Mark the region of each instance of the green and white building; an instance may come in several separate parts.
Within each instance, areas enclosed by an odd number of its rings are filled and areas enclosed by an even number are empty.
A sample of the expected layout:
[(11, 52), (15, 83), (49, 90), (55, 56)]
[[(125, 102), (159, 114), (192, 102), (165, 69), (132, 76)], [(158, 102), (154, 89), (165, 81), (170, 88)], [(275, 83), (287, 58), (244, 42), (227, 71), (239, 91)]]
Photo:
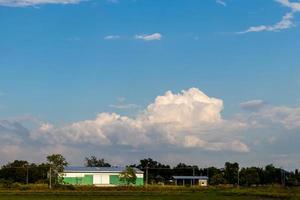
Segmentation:
[[(123, 184), (125, 183), (120, 181), (120, 173), (124, 171), (126, 169), (123, 167), (65, 167), (64, 172), (59, 174), (59, 175), (62, 179), (63, 184), (76, 185), (84, 185), (105, 186), (116, 186), (125, 185)], [(144, 180), (143, 171), (142, 171), (138, 169), (134, 168), (137, 177), (135, 185), (138, 186), (143, 186), (144, 184)]]

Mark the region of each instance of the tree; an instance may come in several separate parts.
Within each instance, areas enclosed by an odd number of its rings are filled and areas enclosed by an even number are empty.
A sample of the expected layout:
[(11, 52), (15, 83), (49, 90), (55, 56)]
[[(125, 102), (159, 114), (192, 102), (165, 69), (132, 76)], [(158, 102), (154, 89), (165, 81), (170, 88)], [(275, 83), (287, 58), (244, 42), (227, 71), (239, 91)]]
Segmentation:
[(27, 169), (27, 168), (29, 164), (27, 161), (19, 160), (15, 160), (14, 162), (10, 163), (7, 164), (3, 166), (0, 172), (0, 179), (10, 180), (14, 182), (25, 183), (26, 183)]
[(249, 186), (254, 185), (260, 184), (259, 169), (255, 167), (250, 167), (252, 168), (243, 168), (240, 173), (240, 183), (243, 185)]
[(135, 172), (134, 168), (130, 167), (126, 167), (126, 169), (122, 172), (120, 173), (119, 178), (120, 176), (120, 181), (124, 183), (126, 184), (124, 185), (129, 185), (137, 183), (136, 182), (137, 177), (136, 174), (136, 170)]
[(216, 174), (214, 174), (210, 179), (210, 184), (214, 185), (218, 185), (226, 183), (226, 181), (223, 175), (224, 174), (218, 173)]
[(300, 174), (298, 169), (296, 169), (295, 172), (295, 178), (296, 178), (299, 183), (300, 181)]
[(153, 158), (150, 158), (146, 159), (142, 159), (138, 165), (131, 165), (131, 167), (134, 167), (144, 171), (146, 177), (146, 171), (148, 171), (148, 183), (159, 182), (160, 182), (162, 177), (164, 180), (168, 180), (171, 179), (172, 175), (172, 171), (169, 165), (165, 165), (159, 162), (152, 159)]
[(281, 182), (281, 169), (274, 167), (274, 165), (272, 164), (270, 164), (266, 166), (264, 172), (264, 178), (265, 184), (272, 184), (276, 183), (280, 184)]
[(69, 164), (68, 163), (64, 157), (60, 154), (53, 154), (48, 156), (47, 155), (47, 160), (48, 164), (52, 167), (52, 169), (57, 171), (58, 172), (63, 172), (64, 168), (65, 167)]
[(226, 162), (225, 165), (225, 170), (224, 172), (225, 178), (229, 184), (237, 184), (238, 176), (239, 165), (238, 163), (234, 163)]
[(86, 157), (85, 160), (85, 166), (88, 167), (110, 167), (112, 166), (108, 163), (106, 163), (104, 159), (98, 159), (97, 157), (93, 156), (89, 157)]
[(65, 168), (68, 164), (68, 163), (64, 157), (60, 154), (53, 154), (48, 156), (47, 157), (47, 163), (51, 169), (51, 179), (52, 177), (54, 182), (56, 185), (59, 181), (58, 173), (64, 171), (64, 166)]

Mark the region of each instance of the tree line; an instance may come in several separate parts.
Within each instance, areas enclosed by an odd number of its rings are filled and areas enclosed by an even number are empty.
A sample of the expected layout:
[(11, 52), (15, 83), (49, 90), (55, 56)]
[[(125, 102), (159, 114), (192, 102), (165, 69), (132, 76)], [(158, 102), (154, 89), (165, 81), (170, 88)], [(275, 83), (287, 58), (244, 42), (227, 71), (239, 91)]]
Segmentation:
[[(133, 164), (127, 167), (141, 169), (144, 173), (145, 181), (148, 181), (148, 184), (172, 184), (172, 176), (208, 176), (209, 185), (215, 185), (226, 184), (246, 186), (257, 185), (262, 185), (279, 184), (291, 186), (295, 186), (300, 185), (300, 175), (298, 170), (292, 171), (288, 171), (278, 168), (271, 164), (264, 167), (246, 167), (240, 168), (239, 164), (235, 162), (226, 162), (223, 168), (214, 167), (200, 168), (195, 165), (189, 165), (184, 163), (180, 163), (174, 167), (161, 163), (150, 158), (140, 160), (138, 164)], [(68, 166), (68, 163), (62, 155), (58, 154), (54, 154), (46, 157), (46, 162), (38, 164), (22, 160), (17, 160), (8, 163), (0, 168), (0, 183), (20, 183), (24, 184), (29, 183), (49, 183), (49, 179), (51, 176), (53, 184), (59, 184), (58, 173), (63, 171), (64, 167)], [(92, 156), (85, 158), (84, 163), (85, 167), (111, 167), (112, 165), (104, 160), (105, 159)]]

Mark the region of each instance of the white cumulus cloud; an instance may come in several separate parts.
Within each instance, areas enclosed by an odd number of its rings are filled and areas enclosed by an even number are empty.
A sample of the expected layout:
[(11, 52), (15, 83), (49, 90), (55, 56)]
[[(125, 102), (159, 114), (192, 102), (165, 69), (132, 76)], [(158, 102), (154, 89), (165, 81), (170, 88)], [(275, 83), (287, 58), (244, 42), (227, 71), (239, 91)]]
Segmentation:
[(135, 148), (146, 145), (164, 146), (167, 145), (174, 146), (178, 148), (196, 148), (205, 150), (220, 151), (224, 150), (229, 151), (247, 152), (249, 149), (239, 138), (240, 135), (235, 132), (244, 128), (244, 124), (238, 121), (234, 121), (224, 120), (221, 115), (223, 107), (223, 101), (216, 98), (209, 97), (197, 88), (193, 88), (174, 95), (171, 91), (166, 92), (163, 96), (158, 96), (154, 102), (148, 106), (146, 110), (141, 114), (133, 118), (112, 113), (100, 113), (95, 119), (77, 122), (63, 127), (54, 127), (53, 125), (45, 124), (31, 134), (31, 139), (47, 141), (54, 144), (79, 144), (86, 143), (94, 145), (102, 145), (106, 146), (115, 145), (120, 145), (131, 146)]

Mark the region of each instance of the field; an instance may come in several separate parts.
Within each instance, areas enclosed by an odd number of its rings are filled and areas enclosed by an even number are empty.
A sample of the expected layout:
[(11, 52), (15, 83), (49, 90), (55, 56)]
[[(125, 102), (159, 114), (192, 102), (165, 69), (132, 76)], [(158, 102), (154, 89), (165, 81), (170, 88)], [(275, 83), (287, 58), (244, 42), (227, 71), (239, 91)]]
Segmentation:
[(14, 190), (0, 190), (0, 200), (72, 200), (76, 199), (81, 200), (147, 200), (197, 200), (201, 199), (208, 200), (261, 200), (284, 199), (289, 199), (293, 200), (300, 199), (300, 188), (294, 188), (290, 189), (288, 188), (272, 187), (235, 189), (233, 188), (226, 188), (228, 189), (220, 188), (194, 189), (188, 188), (166, 188), (165, 189), (159, 188), (150, 188), (146, 191), (144, 188), (138, 189), (95, 189), (87, 191), (81, 191), (77, 189), (73, 191), (67, 190), (58, 190), (50, 191), (46, 190), (42, 191), (34, 191), (30, 190), (26, 191)]

